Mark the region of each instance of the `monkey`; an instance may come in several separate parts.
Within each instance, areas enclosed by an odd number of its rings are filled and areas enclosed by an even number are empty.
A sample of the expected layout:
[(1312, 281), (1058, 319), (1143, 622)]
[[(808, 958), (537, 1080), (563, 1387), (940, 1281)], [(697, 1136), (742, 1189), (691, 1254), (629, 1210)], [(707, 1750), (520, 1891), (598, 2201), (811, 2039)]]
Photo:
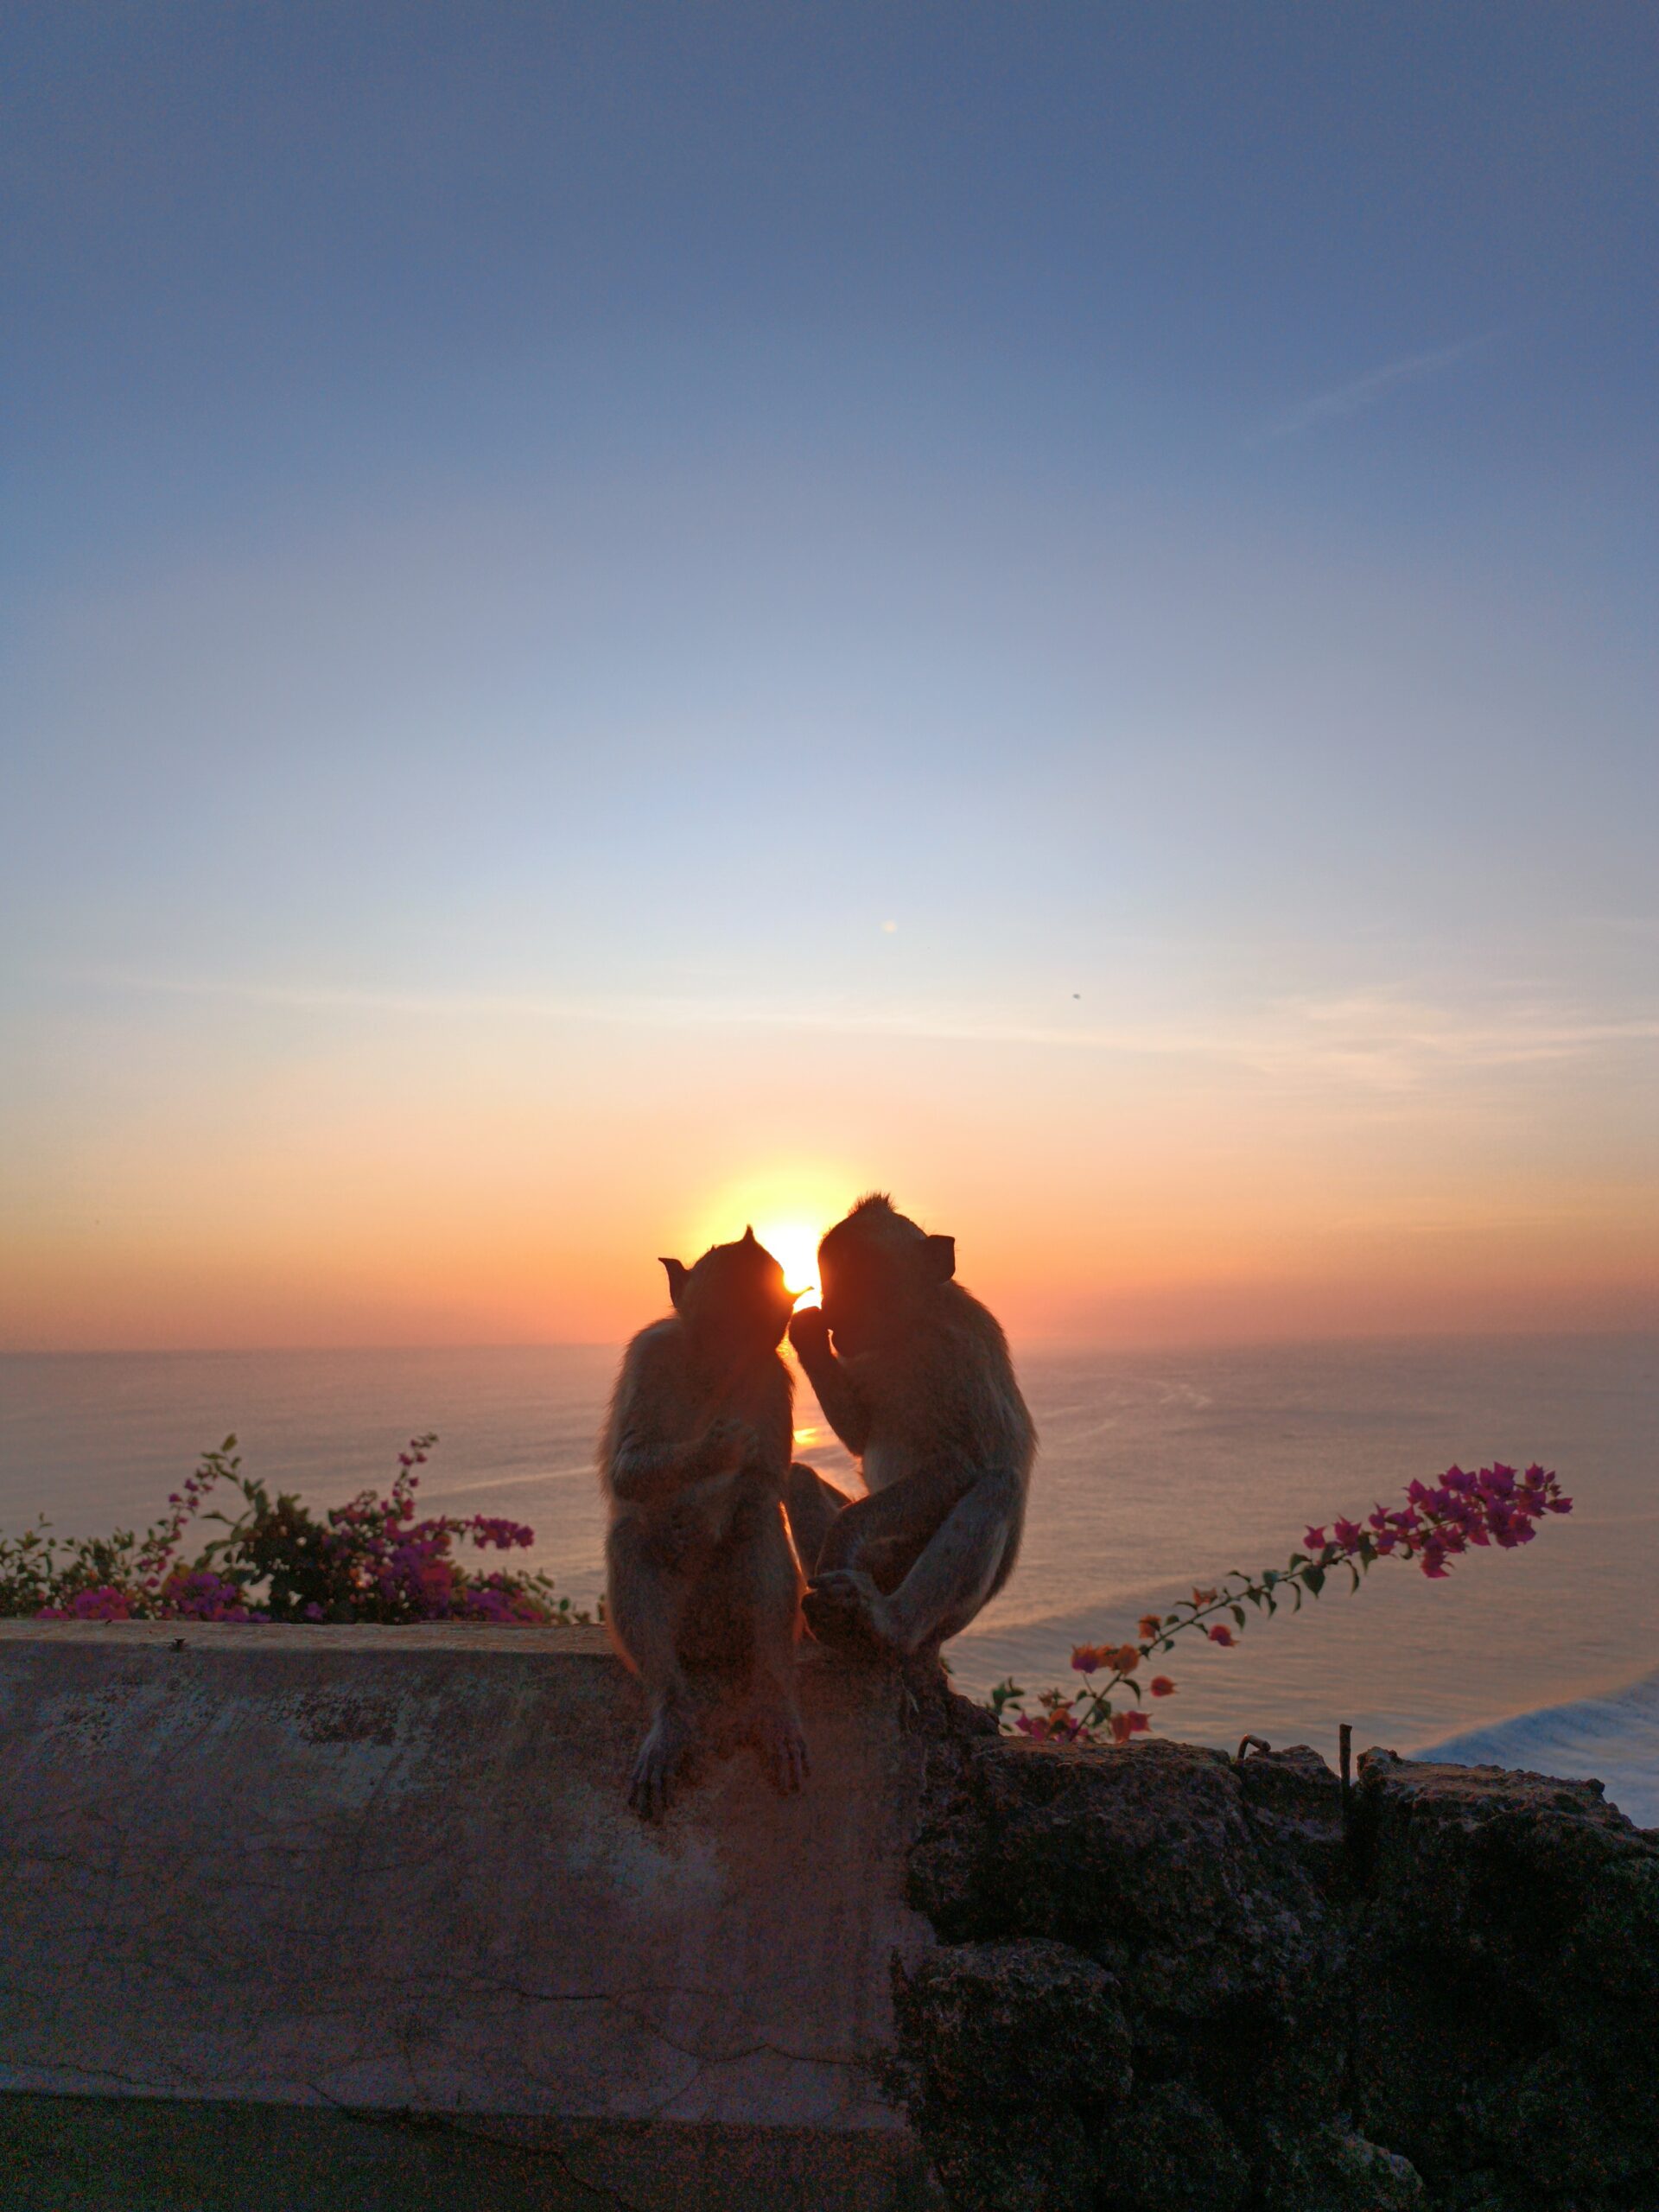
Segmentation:
[(798, 1790), (809, 1764), (794, 1690), (802, 1576), (784, 1516), (783, 1497), (792, 1442), (792, 1378), (779, 1351), (795, 1296), (785, 1288), (783, 1269), (747, 1229), (742, 1241), (713, 1247), (691, 1267), (664, 1258), (673, 1313), (638, 1332), (625, 1351), (599, 1454), (607, 1505), (607, 1619), (617, 1651), (645, 1688), (651, 1719), (627, 1785), (629, 1805), (649, 1819), (664, 1810), (683, 1757), (696, 1734), (701, 1703), (687, 1670), (715, 1676), (723, 1700), (747, 1695), (746, 1727), (781, 1791)]
[(1006, 1582), (1016, 1561), (1036, 1445), (1035, 1429), (1016, 1381), (1004, 1333), (988, 1309), (955, 1281), (955, 1240), (925, 1232), (880, 1193), (868, 1194), (825, 1236), (819, 1248), (822, 1304), (795, 1313), (788, 1334), (830, 1427), (861, 1463), (868, 1495), (852, 1501), (807, 1466), (791, 1467), (786, 1494), (791, 1529), (810, 1581), (803, 1603), (808, 1626), (820, 1641), (901, 1662), (936, 1657), (940, 1643), (965, 1627)]

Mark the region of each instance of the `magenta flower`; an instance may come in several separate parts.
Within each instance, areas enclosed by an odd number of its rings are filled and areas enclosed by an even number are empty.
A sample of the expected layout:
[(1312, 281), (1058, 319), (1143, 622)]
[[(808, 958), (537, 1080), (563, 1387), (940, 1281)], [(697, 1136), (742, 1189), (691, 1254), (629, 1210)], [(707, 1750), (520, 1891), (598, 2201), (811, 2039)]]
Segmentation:
[[(1120, 1745), (1150, 1725), (1141, 1712), (1117, 1713), (1111, 1702), (1138, 1662), (1184, 1632), (1199, 1630), (1214, 1644), (1230, 1649), (1237, 1640), (1233, 1628), (1211, 1617), (1226, 1611), (1242, 1627), (1247, 1605), (1271, 1616), (1291, 1594), (1297, 1604), (1338, 1584), (1336, 1570), (1346, 1564), (1355, 1589), (1375, 1560), (1390, 1556), (1415, 1560), (1428, 1580), (1446, 1580), (1451, 1561), (1475, 1547), (1511, 1549), (1535, 1540), (1542, 1515), (1570, 1513), (1573, 1501), (1561, 1493), (1557, 1476), (1535, 1463), (1518, 1477), (1514, 1468), (1496, 1462), (1474, 1472), (1452, 1465), (1436, 1484), (1411, 1479), (1401, 1507), (1375, 1506), (1363, 1523), (1338, 1516), (1330, 1538), (1323, 1523), (1306, 1528), (1303, 1551), (1294, 1553), (1286, 1567), (1252, 1577), (1235, 1572), (1218, 1587), (1198, 1587), (1170, 1613), (1142, 1616), (1141, 1645), (1084, 1644), (1075, 1647), (1071, 1664), (1084, 1675), (1111, 1669), (1104, 1683), (1063, 1698), (1058, 1690), (1041, 1693), (1044, 1718), (1034, 1720), (1023, 1714), (1017, 1700), (1025, 1695), (1010, 1680), (993, 1692), (991, 1704), (1002, 1723), (1041, 1740), (1095, 1740), (1095, 1731), (1104, 1727)], [(1176, 1685), (1160, 1674), (1147, 1686), (1154, 1698), (1173, 1694)]]

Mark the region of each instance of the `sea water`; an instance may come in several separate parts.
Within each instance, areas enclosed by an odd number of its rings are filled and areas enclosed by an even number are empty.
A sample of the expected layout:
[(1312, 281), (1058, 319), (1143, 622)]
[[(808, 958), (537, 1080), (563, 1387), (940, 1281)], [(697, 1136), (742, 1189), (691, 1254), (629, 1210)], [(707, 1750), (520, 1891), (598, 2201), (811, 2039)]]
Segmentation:
[[(1352, 1723), (1356, 1741), (1603, 1778), (1611, 1796), (1643, 1824), (1659, 1821), (1659, 1338), (1603, 1336), (1343, 1344), (1156, 1353), (1024, 1349), (1019, 1364), (1042, 1439), (1022, 1558), (1008, 1587), (948, 1652), (958, 1687), (976, 1696), (1010, 1676), (1027, 1692), (1067, 1682), (1074, 1643), (1133, 1637), (1137, 1618), (1226, 1572), (1281, 1564), (1307, 1524), (1362, 1513), (1451, 1465), (1538, 1459), (1557, 1470), (1576, 1504), (1522, 1550), (1467, 1554), (1440, 1583), (1398, 1561), (1380, 1562), (1356, 1594), (1340, 1574), (1299, 1616), (1255, 1617), (1231, 1651), (1187, 1639), (1158, 1662), (1178, 1689), (1150, 1709), (1159, 1729), (1231, 1747), (1246, 1733), (1334, 1752), (1338, 1723)], [(389, 1475), (407, 1438), (429, 1428), (440, 1433), (419, 1494), (429, 1510), (505, 1515), (536, 1529), (528, 1554), (580, 1604), (602, 1585), (602, 1522), (592, 1452), (616, 1357), (610, 1347), (545, 1348), (10, 1356), (0, 1359), (0, 1528), (14, 1533), (40, 1511), (72, 1534), (148, 1523), (202, 1449), (236, 1432), (247, 1470), (322, 1507)], [(804, 1385), (798, 1398), (798, 1453), (855, 1489), (855, 1478)]]

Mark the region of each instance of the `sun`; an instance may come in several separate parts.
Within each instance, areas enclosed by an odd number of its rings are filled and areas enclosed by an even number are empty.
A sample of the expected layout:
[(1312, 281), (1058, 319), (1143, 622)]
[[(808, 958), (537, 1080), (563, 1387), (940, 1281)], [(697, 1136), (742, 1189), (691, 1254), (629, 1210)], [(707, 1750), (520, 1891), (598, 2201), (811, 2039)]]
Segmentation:
[(754, 1224), (755, 1236), (782, 1265), (786, 1285), (798, 1294), (797, 1302), (817, 1303), (819, 1296), (817, 1250), (820, 1231), (801, 1221), (764, 1221)]
[(844, 1212), (859, 1185), (855, 1172), (845, 1163), (792, 1157), (761, 1162), (723, 1185), (708, 1191), (673, 1235), (692, 1253), (741, 1236), (746, 1224), (752, 1224), (757, 1239), (775, 1256), (799, 1306), (817, 1302), (820, 1296), (817, 1249), (822, 1234)]

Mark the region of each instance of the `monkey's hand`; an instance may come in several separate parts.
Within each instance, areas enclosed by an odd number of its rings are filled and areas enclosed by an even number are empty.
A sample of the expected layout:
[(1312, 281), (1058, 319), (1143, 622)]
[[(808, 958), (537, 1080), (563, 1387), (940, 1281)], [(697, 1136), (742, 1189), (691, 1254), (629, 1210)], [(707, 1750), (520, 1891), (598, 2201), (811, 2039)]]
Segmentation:
[(834, 1647), (889, 1659), (904, 1656), (904, 1643), (888, 1599), (879, 1592), (871, 1576), (861, 1569), (830, 1569), (814, 1578), (803, 1599), (803, 1612), (816, 1639)]
[(751, 1424), (739, 1419), (722, 1417), (713, 1421), (690, 1450), (689, 1472), (699, 1478), (733, 1473), (760, 1455), (760, 1441)]
[(810, 1306), (794, 1313), (787, 1325), (790, 1343), (804, 1363), (813, 1358), (830, 1356), (830, 1328), (821, 1306)]

